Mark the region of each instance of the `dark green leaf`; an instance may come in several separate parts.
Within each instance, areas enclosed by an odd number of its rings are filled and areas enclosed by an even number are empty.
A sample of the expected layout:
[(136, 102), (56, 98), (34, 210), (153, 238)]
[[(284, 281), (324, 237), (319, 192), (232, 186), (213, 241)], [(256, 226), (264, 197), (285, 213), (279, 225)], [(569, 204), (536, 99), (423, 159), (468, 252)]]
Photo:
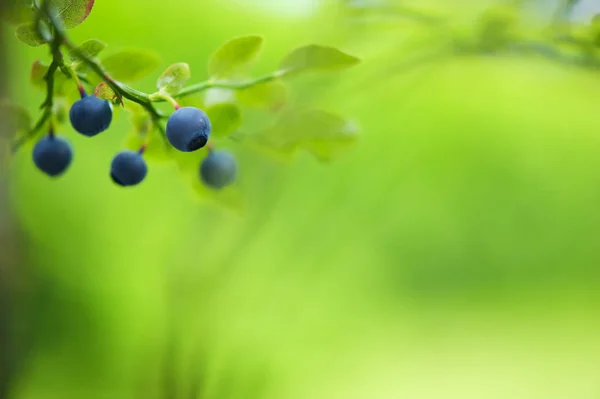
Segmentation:
[(107, 44), (99, 40), (95, 39), (89, 39), (78, 46), (76, 50), (71, 50), (69, 53), (69, 57), (73, 62), (82, 63), (82, 56), (89, 58), (94, 58), (104, 50), (107, 46)]
[(6, 100), (0, 101), (0, 116), (4, 127), (3, 131), (10, 135), (14, 135), (20, 132), (22, 133), (30, 130), (31, 126), (31, 119), (27, 110)]
[(159, 78), (157, 82), (157, 88), (160, 90), (172, 95), (177, 94), (185, 85), (190, 78), (191, 75), (189, 65), (186, 63), (177, 63), (168, 67)]
[(14, 25), (18, 25), (33, 20), (34, 16), (33, 5), (33, 0), (12, 0), (8, 1), (4, 0), (2, 4), (1, 16), (3, 20), (10, 23)]
[(343, 52), (333, 47), (323, 46), (312, 44), (295, 49), (284, 58), (280, 65), (281, 74), (288, 75), (301, 72), (314, 71), (339, 70), (351, 67), (359, 63), (359, 59)]
[(209, 61), (208, 70), (210, 76), (219, 78), (230, 77), (255, 59), (262, 47), (263, 41), (263, 36), (250, 35), (234, 38), (222, 45), (212, 56)]
[(265, 83), (256, 85), (238, 91), (237, 95), (240, 102), (245, 105), (262, 109), (276, 110), (282, 107), (285, 103), (287, 99), (287, 92), (285, 87), (281, 82), (275, 81)]
[(211, 122), (212, 128), (212, 133), (213, 137), (225, 137), (235, 132), (240, 127), (242, 120), (240, 109), (235, 104), (225, 103), (215, 104), (209, 107), (205, 110)]
[(143, 78), (154, 71), (160, 63), (160, 59), (155, 53), (145, 50), (132, 49), (111, 55), (103, 59), (102, 63), (110, 74), (114, 79), (126, 82), (132, 82)]
[(56, 16), (62, 21), (65, 28), (70, 29), (82, 23), (89, 15), (94, 5), (94, 0), (50, 0), (50, 6)]
[(19, 25), (16, 30), (15, 34), (18, 39), (22, 42), (30, 46), (34, 47), (41, 46), (47, 42), (42, 38), (41, 38), (33, 23), (27, 24)]

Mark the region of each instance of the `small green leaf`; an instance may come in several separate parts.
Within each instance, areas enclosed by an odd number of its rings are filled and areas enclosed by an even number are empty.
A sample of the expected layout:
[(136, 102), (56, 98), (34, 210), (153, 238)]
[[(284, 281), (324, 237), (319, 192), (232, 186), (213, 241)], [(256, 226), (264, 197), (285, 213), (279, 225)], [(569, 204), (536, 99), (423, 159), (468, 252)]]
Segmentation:
[(285, 86), (281, 82), (275, 81), (265, 83), (252, 86), (238, 91), (237, 96), (238, 100), (243, 104), (251, 107), (255, 107), (261, 109), (265, 109), (276, 110), (281, 108), (287, 102), (287, 91)]
[(10, 1), (4, 1), (2, 5), (2, 9), (0, 12), (1, 19), (13, 25), (18, 25), (24, 23), (28, 21), (32, 21), (34, 17), (33, 0), (12, 0)]
[(104, 66), (114, 79), (126, 82), (131, 82), (139, 80), (151, 73), (157, 68), (160, 63), (160, 59), (155, 53), (145, 50), (132, 49), (108, 56), (101, 61)]
[(170, 66), (162, 73), (157, 82), (157, 87), (159, 90), (167, 93), (173, 95), (177, 94), (185, 85), (191, 76), (189, 65), (186, 63), (177, 63)]
[(94, 58), (98, 56), (107, 46), (107, 44), (97, 39), (90, 39), (80, 44), (76, 49), (69, 52), (69, 58), (74, 62), (80, 63), (83, 61), (82, 56), (89, 58)]
[(302, 72), (315, 71), (340, 70), (354, 66), (361, 61), (357, 58), (343, 52), (333, 47), (323, 46), (312, 44), (295, 49), (284, 58), (280, 65), (281, 74), (288, 75)]
[(70, 29), (82, 23), (89, 15), (94, 5), (94, 0), (50, 0), (50, 6), (54, 12), (54, 15), (62, 21), (65, 28)]
[(116, 94), (110, 86), (105, 82), (101, 82), (95, 89), (94, 94), (97, 97), (104, 100), (108, 100), (111, 101), (118, 97), (117, 96)]
[(32, 47), (37, 47), (42, 45), (47, 42), (42, 38), (41, 38), (34, 25), (34, 24), (30, 23), (28, 24), (19, 25), (16, 30), (15, 34), (18, 39), (22, 42)]
[(219, 78), (230, 77), (249, 64), (255, 59), (262, 47), (263, 41), (263, 36), (251, 35), (249, 36), (243, 36), (234, 38), (222, 45), (211, 57), (208, 64), (208, 71), (210, 76)]
[(242, 122), (242, 118), (240, 109), (235, 104), (225, 103), (215, 104), (209, 107), (205, 110), (211, 122), (212, 128), (212, 136), (218, 138), (227, 136), (235, 132), (240, 126)]
[(4, 127), (3, 131), (13, 136), (20, 132), (23, 133), (29, 131), (31, 127), (31, 119), (28, 112), (24, 108), (12, 103), (7, 100), (2, 100), (0, 103), (0, 116)]

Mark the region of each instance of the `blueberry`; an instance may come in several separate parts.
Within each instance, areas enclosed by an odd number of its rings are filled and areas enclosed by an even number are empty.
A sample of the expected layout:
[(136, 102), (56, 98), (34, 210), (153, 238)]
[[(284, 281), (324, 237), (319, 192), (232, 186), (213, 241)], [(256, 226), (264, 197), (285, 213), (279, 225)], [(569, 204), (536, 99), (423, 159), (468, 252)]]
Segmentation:
[(107, 100), (103, 100), (93, 95), (87, 95), (73, 104), (69, 113), (71, 124), (76, 131), (86, 136), (91, 137), (96, 135), (106, 130), (110, 126), (112, 119), (112, 106)]
[(65, 172), (71, 163), (73, 158), (73, 151), (69, 142), (63, 138), (57, 137), (53, 135), (48, 135), (37, 142), (33, 151), (33, 160), (38, 169), (50, 176), (58, 176)]
[(192, 107), (182, 107), (174, 112), (167, 121), (166, 130), (166, 134), (169, 141), (175, 148), (183, 152), (191, 152), (199, 149), (205, 146), (208, 140), (211, 130), (211, 124), (209, 118), (202, 110)]
[(147, 166), (142, 154), (141, 153), (128, 150), (125, 150), (120, 152), (113, 158), (111, 166), (110, 175), (113, 181), (120, 186), (133, 186), (142, 182), (147, 174)]
[(235, 181), (237, 173), (237, 167), (235, 159), (229, 152), (221, 151), (211, 151), (207, 157), (203, 161), (200, 166), (200, 176), (202, 181), (208, 186), (217, 189), (223, 188), (231, 184)]

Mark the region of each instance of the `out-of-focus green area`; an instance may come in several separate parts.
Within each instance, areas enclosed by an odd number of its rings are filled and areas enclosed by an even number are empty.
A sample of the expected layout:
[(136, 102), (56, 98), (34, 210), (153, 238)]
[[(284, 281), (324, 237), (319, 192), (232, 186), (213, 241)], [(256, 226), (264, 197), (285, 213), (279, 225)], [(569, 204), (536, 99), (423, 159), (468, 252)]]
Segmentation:
[[(345, 399), (448, 398), (591, 399), (600, 396), (598, 329), (600, 190), (600, 81), (596, 74), (534, 58), (489, 56), (443, 59), (406, 71), (398, 65), (408, 49), (436, 47), (425, 39), (410, 46), (417, 32), (390, 24), (374, 29), (351, 25), (334, 30), (340, 16), (333, 8), (309, 18), (278, 15), (217, 2), (126, 0), (98, 0), (89, 19), (71, 33), (75, 41), (96, 37), (109, 43), (110, 48), (147, 47), (160, 53), (165, 63), (189, 62), (194, 82), (205, 79), (206, 58), (222, 43), (236, 34), (261, 33), (267, 44), (257, 71), (269, 71), (290, 48), (311, 42), (336, 45), (365, 59), (360, 67), (339, 75), (293, 82), (299, 100), (350, 116), (362, 127), (359, 144), (331, 165), (323, 165), (303, 154), (286, 166), (232, 144), (240, 160), (241, 184), (248, 203), (242, 217), (215, 204), (196, 201), (173, 167), (152, 164), (147, 182), (132, 190), (115, 187), (108, 177), (108, 165), (130, 127), (122, 113), (108, 132), (90, 140), (65, 130), (77, 149), (70, 173), (55, 182), (35, 171), (28, 152), (20, 152), (13, 162), (12, 195), (15, 210), (28, 236), (28, 266), (33, 271), (32, 296), (24, 317), (34, 324), (33, 347), (18, 382), (16, 398), (157, 398), (162, 396), (164, 356), (170, 338), (175, 338), (177, 391), (183, 399), (196, 381), (202, 398)], [(35, 111), (43, 96), (27, 86), (29, 67), (45, 50), (26, 50), (14, 41), (12, 87), (19, 101)], [(151, 92), (156, 77), (150, 77), (135, 87)]]

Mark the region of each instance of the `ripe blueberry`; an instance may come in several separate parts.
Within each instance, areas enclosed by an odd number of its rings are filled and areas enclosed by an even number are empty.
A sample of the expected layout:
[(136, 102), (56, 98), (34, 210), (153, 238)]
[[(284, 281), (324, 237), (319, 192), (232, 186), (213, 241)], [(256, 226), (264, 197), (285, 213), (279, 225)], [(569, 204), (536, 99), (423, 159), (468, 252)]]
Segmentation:
[(69, 113), (71, 124), (76, 131), (86, 136), (91, 137), (96, 135), (108, 129), (112, 120), (112, 106), (107, 100), (103, 100), (93, 95), (87, 95), (73, 104)]
[(167, 121), (166, 130), (166, 134), (169, 141), (175, 148), (183, 152), (191, 152), (199, 149), (205, 146), (208, 140), (211, 130), (211, 124), (209, 118), (202, 110), (192, 107), (182, 107), (174, 112)]
[(113, 158), (111, 166), (110, 176), (115, 183), (121, 186), (133, 186), (142, 182), (147, 174), (147, 166), (142, 154), (141, 153), (128, 150), (125, 150), (120, 152)]
[(232, 184), (235, 180), (237, 173), (237, 168), (235, 159), (229, 152), (221, 151), (211, 151), (207, 157), (203, 161), (200, 166), (200, 176), (202, 181), (208, 186), (216, 189), (220, 189)]
[(73, 155), (72, 147), (68, 141), (62, 138), (52, 135), (48, 135), (37, 142), (33, 151), (33, 160), (38, 169), (50, 176), (56, 176), (60, 175), (66, 171), (72, 161)]

